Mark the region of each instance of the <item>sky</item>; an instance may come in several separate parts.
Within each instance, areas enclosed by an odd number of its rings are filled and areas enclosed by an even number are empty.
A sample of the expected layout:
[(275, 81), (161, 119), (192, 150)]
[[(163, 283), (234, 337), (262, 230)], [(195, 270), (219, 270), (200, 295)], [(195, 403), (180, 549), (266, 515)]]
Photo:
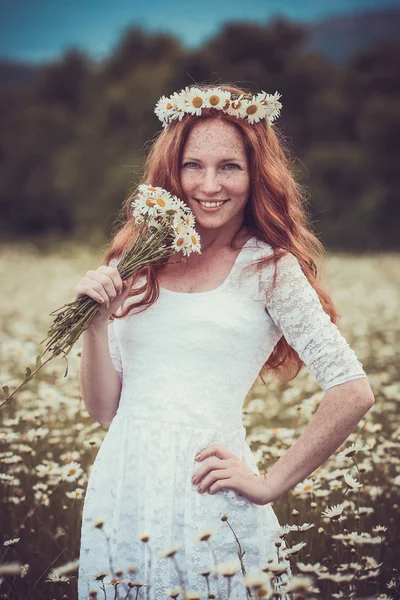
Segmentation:
[(255, 21), (263, 23), (278, 15), (300, 22), (318, 21), (330, 16), (338, 16), (344, 13), (381, 8), (387, 6), (400, 6), (400, 0), (336, 0), (330, 3), (319, 0), (202, 0), (198, 2), (194, 0), (68, 0), (0, 0), (0, 59), (15, 60), (23, 62), (36, 63), (54, 60), (72, 47), (81, 49), (97, 61), (111, 53), (128, 26), (135, 25), (154, 32), (169, 32), (179, 39), (187, 47), (196, 47), (217, 33), (222, 24), (229, 21)]

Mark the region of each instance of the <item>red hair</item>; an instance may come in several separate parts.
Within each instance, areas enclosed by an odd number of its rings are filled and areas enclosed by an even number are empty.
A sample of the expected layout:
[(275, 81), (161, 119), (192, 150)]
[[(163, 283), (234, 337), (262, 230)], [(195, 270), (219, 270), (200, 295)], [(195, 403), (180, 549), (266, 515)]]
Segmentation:
[[(200, 119), (221, 119), (234, 125), (242, 135), (249, 164), (251, 192), (249, 200), (245, 208), (244, 225), (249, 232), (272, 247), (273, 254), (251, 265), (256, 270), (265, 268), (272, 263), (276, 263), (288, 251), (295, 256), (309, 282), (315, 290), (325, 311), (333, 323), (337, 322), (338, 314), (329, 295), (320, 285), (318, 270), (325, 256), (325, 248), (312, 230), (305, 192), (294, 178), (294, 160), (282, 133), (264, 119), (254, 125), (215, 109), (203, 109), (201, 116), (185, 115), (181, 121), (175, 120), (155, 136), (146, 160), (142, 178), (137, 184), (143, 183), (161, 187), (185, 201), (185, 195), (180, 184), (180, 167), (185, 143), (191, 130)], [(131, 203), (137, 192), (137, 185), (124, 202), (110, 242), (105, 250), (104, 263), (108, 264), (111, 259), (122, 256), (131, 246), (137, 234), (137, 229), (132, 214)], [(282, 336), (261, 371), (275, 371), (287, 380), (293, 379), (304, 365), (297, 353)], [(164, 268), (164, 264), (154, 263), (144, 268), (140, 274), (147, 274), (146, 282), (143, 286), (132, 289), (128, 298), (144, 293), (143, 298), (122, 310), (115, 318), (124, 318), (132, 308), (145, 310), (159, 298), (159, 288), (157, 274)], [(218, 84), (218, 88), (233, 93), (248, 93), (248, 91), (233, 85)], [(199, 89), (207, 90), (211, 86), (199, 83)]]

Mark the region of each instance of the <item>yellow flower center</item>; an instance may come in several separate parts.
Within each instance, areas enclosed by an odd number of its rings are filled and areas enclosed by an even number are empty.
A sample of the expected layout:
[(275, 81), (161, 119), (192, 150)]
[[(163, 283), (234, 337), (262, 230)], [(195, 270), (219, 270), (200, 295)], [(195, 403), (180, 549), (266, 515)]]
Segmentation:
[(203, 102), (202, 98), (200, 97), (194, 97), (192, 101), (193, 106), (196, 108), (200, 108), (202, 106)]
[(253, 114), (255, 114), (257, 111), (257, 106), (255, 105), (251, 105), (246, 109), (246, 113), (250, 115)]
[(311, 484), (306, 484), (304, 487), (304, 491), (308, 491), (313, 489), (313, 485)]
[(149, 197), (146, 201), (146, 205), (150, 207), (153, 207), (155, 205), (155, 201), (154, 203)]
[(223, 106), (223, 110), (227, 110), (228, 109), (230, 104), (230, 100), (228, 99), (227, 99), (224, 108)]
[(180, 238), (176, 241), (176, 245), (179, 246), (180, 246), (184, 243), (184, 239), (182, 237)]
[(191, 239), (193, 244), (196, 245), (197, 245), (197, 240), (195, 236), (193, 235), (191, 235)]
[(156, 191), (156, 188), (152, 187), (148, 187), (147, 189), (149, 190), (147, 191), (154, 192)]
[(219, 96), (215, 95), (211, 95), (213, 96), (210, 96), (209, 101), (212, 106), (217, 106), (219, 104), (220, 100)]
[(156, 199), (157, 204), (162, 207), (164, 207), (166, 204), (164, 200), (160, 197)]
[(173, 105), (172, 104), (168, 102), (166, 106), (166, 109), (169, 110), (173, 108)]
[(239, 109), (241, 105), (241, 102), (239, 101), (237, 102), (232, 102), (231, 107), (236, 110), (237, 109)]

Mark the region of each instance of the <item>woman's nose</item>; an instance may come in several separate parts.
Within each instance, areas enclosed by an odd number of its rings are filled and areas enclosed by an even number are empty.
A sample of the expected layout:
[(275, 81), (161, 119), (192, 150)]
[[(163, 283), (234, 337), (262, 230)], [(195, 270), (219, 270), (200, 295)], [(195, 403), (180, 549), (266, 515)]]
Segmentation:
[(212, 170), (206, 170), (202, 179), (201, 183), (201, 187), (205, 194), (211, 194), (221, 190), (222, 187), (217, 174)]

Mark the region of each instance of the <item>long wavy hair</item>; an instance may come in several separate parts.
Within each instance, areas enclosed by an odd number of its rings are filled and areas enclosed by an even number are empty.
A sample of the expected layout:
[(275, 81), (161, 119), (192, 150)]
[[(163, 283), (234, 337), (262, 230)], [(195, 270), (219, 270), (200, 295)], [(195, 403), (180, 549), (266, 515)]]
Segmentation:
[[(239, 130), (244, 142), (250, 173), (250, 196), (245, 208), (243, 226), (255, 237), (271, 246), (273, 253), (261, 260), (255, 261), (249, 266), (256, 270), (263, 269), (274, 263), (273, 287), (276, 282), (276, 264), (283, 255), (289, 252), (296, 256), (305, 275), (317, 294), (323, 308), (333, 323), (337, 323), (338, 315), (329, 294), (320, 286), (320, 272), (325, 256), (325, 248), (312, 230), (311, 219), (306, 192), (295, 180), (295, 159), (283, 134), (265, 118), (254, 125), (215, 109), (203, 109), (201, 116), (186, 114), (181, 121), (174, 120), (151, 140), (141, 179), (130, 191), (122, 206), (109, 242), (105, 249), (104, 264), (108, 264), (112, 259), (121, 258), (130, 247), (138, 232), (132, 213), (131, 204), (137, 193), (137, 186), (142, 183), (158, 186), (186, 201), (180, 180), (180, 168), (185, 143), (192, 128), (202, 119), (219, 119), (229, 122)], [(146, 267), (136, 275), (128, 299), (141, 294), (140, 299), (121, 309), (120, 315), (113, 315), (114, 318), (123, 318), (133, 309), (138, 313), (155, 303), (159, 296), (159, 285), (157, 275), (166, 265), (159, 262)], [(297, 353), (282, 336), (261, 370), (260, 375), (273, 371), (287, 382), (293, 379), (304, 365)], [(217, 84), (219, 89), (233, 93), (249, 93), (249, 91), (231, 84)], [(139, 276), (146, 275), (144, 285), (136, 287), (134, 283)], [(207, 84), (196, 84), (204, 91), (211, 87)], [(236, 249), (234, 237), (231, 244), (232, 249)]]

